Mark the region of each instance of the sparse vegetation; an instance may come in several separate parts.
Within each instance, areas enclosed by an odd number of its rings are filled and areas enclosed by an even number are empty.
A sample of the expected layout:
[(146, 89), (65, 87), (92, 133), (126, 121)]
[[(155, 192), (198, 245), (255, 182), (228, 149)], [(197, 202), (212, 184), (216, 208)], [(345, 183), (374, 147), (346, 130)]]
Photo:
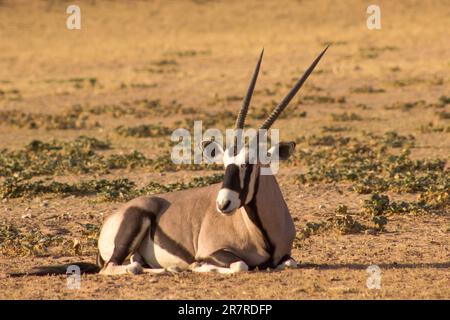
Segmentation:
[(450, 112), (442, 111), (440, 112), (437, 113), (437, 114), (440, 119), (450, 119)]
[(104, 201), (122, 201), (129, 200), (140, 195), (163, 193), (197, 187), (207, 186), (211, 184), (220, 182), (223, 177), (222, 173), (203, 177), (196, 177), (187, 183), (179, 182), (171, 183), (164, 185), (156, 182), (152, 182), (142, 188), (137, 188), (135, 183), (125, 178), (110, 180), (105, 179), (84, 181), (77, 183), (65, 183), (48, 180), (41, 180), (31, 181), (15, 177), (7, 178), (0, 187), (0, 198), (34, 197), (45, 194), (85, 196), (98, 196)]
[(58, 130), (79, 129), (94, 128), (100, 126), (98, 122), (89, 122), (89, 116), (79, 108), (73, 108), (60, 114), (29, 113), (16, 110), (0, 111), (0, 124), (5, 124), (19, 128), (36, 129), (43, 128), (47, 130)]
[(314, 104), (335, 103), (344, 103), (346, 102), (346, 98), (344, 96), (340, 97), (336, 97), (320, 95), (305, 95), (300, 98), (300, 102), (303, 104)]
[(192, 170), (210, 169), (217, 170), (220, 166), (213, 164), (191, 165), (187, 164), (175, 165), (171, 159), (170, 153), (166, 152), (153, 159), (150, 159), (140, 152), (136, 150), (126, 154), (113, 154), (105, 155), (100, 152), (112, 149), (110, 142), (84, 136), (82, 136), (72, 141), (62, 141), (54, 140), (48, 143), (38, 140), (34, 140), (23, 149), (15, 151), (11, 151), (4, 149), (0, 154), (0, 177), (18, 177), (27, 179), (38, 176), (74, 173), (72, 174), (102, 173), (106, 173), (111, 170), (122, 169), (148, 168), (154, 171), (160, 172), (165, 171)]
[(99, 84), (97, 78), (93, 77), (84, 78), (80, 77), (76, 77), (78, 78), (62, 79), (48, 79), (44, 80), (45, 83), (52, 84), (69, 84), (73, 86), (74, 88), (79, 89), (90, 88), (94, 87)]
[(365, 86), (354, 88), (351, 91), (351, 92), (356, 93), (371, 93), (369, 94), (377, 93), (381, 93), (385, 92), (385, 89), (379, 88), (375, 88), (369, 85), (368, 85), (366, 86)]
[(348, 127), (336, 126), (323, 126), (322, 129), (323, 132), (332, 132), (336, 133), (337, 132), (342, 132), (349, 131), (352, 129)]
[(210, 55), (212, 51), (208, 50), (185, 50), (183, 51), (171, 51), (166, 53), (165, 55), (170, 56), (176, 56), (180, 58), (191, 57), (201, 56), (206, 55)]
[(158, 124), (145, 124), (140, 126), (130, 127), (120, 126), (115, 129), (115, 132), (120, 135), (126, 137), (136, 137), (140, 138), (157, 137), (168, 136), (173, 132), (168, 127), (162, 126)]
[(45, 235), (38, 229), (34, 229), (28, 228), (28, 230), (21, 230), (12, 224), (2, 222), (0, 225), (0, 253), (4, 256), (14, 257), (21, 256), (46, 256), (50, 255), (49, 248), (56, 249), (59, 254), (72, 255), (73, 242), (66, 240), (61, 235)]
[(389, 106), (385, 106), (385, 109), (388, 110), (396, 110), (398, 109), (402, 111), (407, 112), (413, 109), (418, 107), (422, 107), (426, 106), (426, 102), (424, 100), (420, 100), (418, 101), (410, 102), (400, 103), (402, 102), (397, 102), (392, 105)]
[(8, 90), (0, 88), (0, 101), (3, 99), (10, 101), (22, 100), (22, 96), (19, 90), (17, 89), (8, 89)]
[(442, 95), (441, 97), (440, 95), (439, 101), (441, 104), (445, 106), (445, 105), (450, 104), (450, 97), (448, 96)]
[(307, 222), (303, 228), (301, 229), (296, 238), (295, 246), (301, 247), (301, 242), (310, 237), (319, 234), (329, 232), (335, 232), (342, 235), (358, 234), (371, 228), (356, 220), (355, 215), (351, 215), (348, 211), (348, 207), (344, 205), (339, 205), (336, 209), (326, 220), (318, 222)]
[(163, 103), (158, 99), (138, 99), (140, 100), (123, 101), (119, 103), (115, 104), (93, 105), (95, 106), (85, 105), (77, 105), (73, 107), (79, 109), (86, 113), (94, 115), (108, 115), (114, 118), (119, 118), (123, 116), (132, 116), (136, 118), (142, 118), (152, 116), (158, 116), (167, 117), (171, 115), (179, 113), (182, 109), (182, 105), (175, 100), (173, 100), (167, 103)]
[(345, 113), (338, 114), (332, 113), (331, 115), (333, 120), (336, 121), (340, 121), (344, 122), (351, 121), (362, 121), (363, 119), (362, 117), (355, 113), (351, 113), (343, 112)]
[(398, 50), (397, 48), (393, 46), (378, 47), (370, 46), (372, 47), (360, 48), (360, 56), (363, 58), (370, 59), (374, 59), (378, 57), (381, 53), (390, 51), (394, 51)]
[[(409, 157), (410, 153), (408, 148), (413, 147), (414, 137), (410, 136), (402, 136), (395, 132), (387, 132), (383, 136), (367, 135), (371, 142), (365, 144), (358, 140), (340, 137), (336, 139), (331, 136), (324, 136), (319, 139), (313, 136), (307, 140), (310, 146), (317, 146), (317, 151), (301, 149), (295, 161), (299, 161), (307, 165), (305, 173), (297, 175), (296, 180), (300, 184), (323, 182), (330, 183), (347, 182), (351, 184), (350, 189), (362, 194), (366, 194), (382, 192), (389, 190), (401, 193), (419, 193), (419, 202), (407, 206), (395, 203), (392, 212), (396, 212), (404, 208), (409, 208), (413, 211), (434, 212), (444, 209), (446, 204), (436, 200), (432, 195), (446, 198), (450, 189), (450, 172), (444, 159), (433, 159), (413, 160)], [(380, 206), (387, 197), (377, 198), (372, 198)], [(400, 154), (394, 154), (389, 149), (403, 148)], [(371, 206), (372, 210), (379, 208)]]
[(435, 125), (433, 122), (430, 122), (425, 125), (421, 125), (418, 130), (422, 133), (450, 133), (450, 125), (446, 126)]

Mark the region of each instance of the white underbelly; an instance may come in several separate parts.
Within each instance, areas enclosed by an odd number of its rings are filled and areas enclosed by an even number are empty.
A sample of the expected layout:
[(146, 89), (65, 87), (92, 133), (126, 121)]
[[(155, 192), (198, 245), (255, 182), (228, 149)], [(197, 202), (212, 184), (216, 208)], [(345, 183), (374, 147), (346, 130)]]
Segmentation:
[(143, 240), (139, 249), (139, 254), (144, 258), (145, 262), (153, 268), (162, 268), (177, 267), (182, 269), (186, 269), (189, 265), (183, 260), (176, 255), (171, 253), (154, 243), (151, 238), (149, 233)]

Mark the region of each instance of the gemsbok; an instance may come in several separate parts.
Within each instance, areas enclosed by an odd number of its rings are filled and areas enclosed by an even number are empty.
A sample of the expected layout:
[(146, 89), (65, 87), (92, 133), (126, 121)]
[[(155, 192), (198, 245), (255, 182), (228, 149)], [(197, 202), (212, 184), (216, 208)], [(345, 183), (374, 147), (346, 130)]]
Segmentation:
[[(99, 236), (98, 245), (99, 252), (97, 262), (101, 268), (100, 273), (106, 275), (123, 274), (156, 273), (168, 270), (191, 270), (197, 272), (217, 271), (223, 273), (231, 273), (255, 269), (294, 267), (298, 264), (290, 256), (296, 231), (292, 218), (274, 175), (260, 175), (263, 164), (257, 160), (250, 162), (248, 144), (241, 148), (229, 147), (224, 150), (214, 141), (206, 141), (202, 143), (204, 149), (214, 143), (215, 156), (220, 155), (223, 159), (225, 169), (223, 182), (205, 187), (136, 198), (130, 201), (118, 212), (112, 214), (105, 219)], [(313, 62), (291, 90), (258, 129), (268, 130), (302, 86), (328, 48), (327, 46)], [(242, 131), (262, 61), (262, 51), (236, 121), (235, 129)], [(270, 148), (268, 155), (277, 154), (277, 160), (285, 160), (294, 153), (295, 142), (282, 142)], [(123, 264), (128, 257), (131, 264)]]

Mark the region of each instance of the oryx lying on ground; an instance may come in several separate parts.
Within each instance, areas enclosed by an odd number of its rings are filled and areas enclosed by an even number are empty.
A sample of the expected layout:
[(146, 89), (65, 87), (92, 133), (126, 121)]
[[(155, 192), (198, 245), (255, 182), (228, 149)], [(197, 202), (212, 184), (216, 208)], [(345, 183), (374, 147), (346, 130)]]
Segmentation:
[[(102, 227), (98, 243), (99, 250), (98, 263), (102, 268), (100, 273), (108, 275), (115, 274), (150, 272), (159, 272), (165, 269), (189, 269), (200, 272), (209, 271), (227, 272), (245, 271), (251, 268), (271, 268), (297, 265), (290, 255), (295, 234), (295, 227), (277, 181), (273, 175), (260, 175), (261, 165), (258, 161), (250, 163), (246, 147), (239, 149), (233, 147), (221, 152), (225, 169), (223, 183), (201, 188), (191, 189), (152, 196), (140, 197), (129, 202), (118, 212), (107, 217)], [(268, 129), (287, 106), (311, 73), (327, 49), (325, 48), (259, 129)], [(261, 53), (242, 106), (236, 121), (236, 128), (242, 130), (260, 67), (263, 53)], [(287, 142), (276, 145), (280, 160), (287, 159), (294, 151), (295, 143)], [(129, 256), (131, 261), (130, 265), (122, 265)], [(204, 148), (215, 142), (208, 141), (203, 144)]]

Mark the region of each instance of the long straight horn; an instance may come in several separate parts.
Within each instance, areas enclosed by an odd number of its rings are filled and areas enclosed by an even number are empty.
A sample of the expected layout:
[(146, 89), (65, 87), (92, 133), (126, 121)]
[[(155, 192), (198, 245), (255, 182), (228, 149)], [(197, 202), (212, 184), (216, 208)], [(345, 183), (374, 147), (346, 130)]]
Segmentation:
[(310, 67), (309, 67), (291, 90), (275, 109), (273, 111), (267, 119), (260, 127), (260, 129), (269, 129), (271, 126), (282, 112), (285, 109), (296, 94), (317, 65), (321, 58), (327, 50), (329, 46), (327, 46), (319, 55), (313, 62)]
[(262, 61), (264, 50), (263, 48), (260, 55), (260, 56), (255, 68), (252, 78), (242, 105), (238, 116), (236, 120), (235, 127), (237, 129), (243, 129), (248, 110), (251, 100), (257, 79), (259, 72), (260, 66)]

